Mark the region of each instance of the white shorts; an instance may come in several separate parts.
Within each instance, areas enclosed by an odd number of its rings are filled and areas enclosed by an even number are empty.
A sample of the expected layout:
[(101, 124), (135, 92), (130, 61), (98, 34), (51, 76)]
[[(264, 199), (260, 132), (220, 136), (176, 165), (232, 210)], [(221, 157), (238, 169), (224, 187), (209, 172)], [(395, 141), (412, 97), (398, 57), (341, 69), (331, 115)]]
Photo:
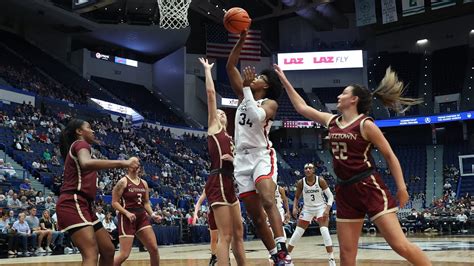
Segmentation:
[(238, 194), (241, 198), (252, 194), (256, 192), (255, 184), (264, 179), (272, 179), (276, 185), (278, 173), (276, 152), (272, 149), (256, 149), (249, 152), (237, 152), (234, 158), (234, 175), (237, 186)]
[(303, 209), (300, 214), (299, 219), (302, 220), (310, 222), (312, 221), (314, 217), (319, 218), (323, 216), (324, 212), (326, 209), (326, 205), (321, 205), (320, 207), (312, 208), (307, 208), (303, 207)]

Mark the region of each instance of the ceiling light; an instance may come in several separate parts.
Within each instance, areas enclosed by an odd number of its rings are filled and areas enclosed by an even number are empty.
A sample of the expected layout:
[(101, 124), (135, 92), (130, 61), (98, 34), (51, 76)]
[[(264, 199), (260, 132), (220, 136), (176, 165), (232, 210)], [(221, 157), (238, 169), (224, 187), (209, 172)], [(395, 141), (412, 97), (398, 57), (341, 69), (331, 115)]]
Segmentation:
[(417, 40), (416, 44), (419, 45), (424, 45), (428, 43), (428, 39), (419, 39), (421, 40)]

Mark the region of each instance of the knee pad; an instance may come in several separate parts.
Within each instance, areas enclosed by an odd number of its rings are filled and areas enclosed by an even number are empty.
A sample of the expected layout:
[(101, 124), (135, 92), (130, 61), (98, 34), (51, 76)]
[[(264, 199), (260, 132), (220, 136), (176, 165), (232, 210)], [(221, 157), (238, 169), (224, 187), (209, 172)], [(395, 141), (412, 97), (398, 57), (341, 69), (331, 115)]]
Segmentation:
[(294, 232), (293, 233), (291, 238), (289, 242), (289, 245), (294, 246), (292, 247), (296, 246), (296, 244), (303, 235), (305, 231), (303, 228), (297, 226)]
[(325, 246), (332, 246), (332, 241), (328, 227), (320, 227), (321, 236), (322, 236), (324, 243)]

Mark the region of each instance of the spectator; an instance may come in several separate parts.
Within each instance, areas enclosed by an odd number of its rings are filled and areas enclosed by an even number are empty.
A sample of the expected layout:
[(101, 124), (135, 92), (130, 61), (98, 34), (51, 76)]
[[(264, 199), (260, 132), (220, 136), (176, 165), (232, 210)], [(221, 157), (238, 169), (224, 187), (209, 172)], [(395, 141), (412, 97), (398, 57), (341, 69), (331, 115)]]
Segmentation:
[(30, 180), (26, 178), (24, 179), (22, 184), (20, 184), (20, 191), (27, 191), (31, 189)]
[(114, 243), (115, 246), (118, 242), (118, 231), (116, 226), (113, 220), (112, 214), (109, 210), (106, 215), (102, 223), (107, 232), (109, 233), (113, 243)]
[(46, 196), (46, 201), (44, 205), (45, 209), (50, 211), (50, 212), (54, 211), (56, 206), (55, 201), (54, 203), (52, 199), (49, 195), (47, 198)]
[(40, 205), (45, 203), (45, 199), (43, 195), (42, 191), (39, 191), (36, 196), (35, 199), (35, 201), (36, 205)]
[(39, 160), (36, 160), (32, 162), (32, 168), (34, 169), (38, 169), (39, 171), (40, 165)]
[[(48, 210), (44, 210), (42, 216), (42, 217), (39, 222), (40, 222), (40, 226), (42, 230), (51, 231), (52, 235), (51, 243), (55, 246), (59, 246), (62, 247), (63, 245), (64, 237), (64, 233), (60, 231), (57, 231), (57, 229), (56, 222), (50, 217), (50, 213)], [(46, 251), (51, 252), (50, 246), (48, 245), (46, 249)]]
[(60, 164), (60, 163), (56, 155), (53, 155), (51, 159), (51, 164), (57, 166), (61, 165)]
[(464, 229), (466, 228), (465, 227), (467, 223), (468, 218), (466, 214), (460, 211), (456, 217), (456, 218), (460, 224), (461, 226), (461, 232), (464, 233), (468, 231)]
[(4, 211), (0, 211), (0, 239), (5, 239), (8, 244), (8, 254), (11, 255), (15, 255), (17, 252), (17, 239), (15, 231), (13, 230), (11, 226), (12, 226), (9, 222), (8, 212)]
[(20, 208), (23, 210), (27, 210), (30, 206), (30, 204), (29, 204), (27, 196), (24, 195), (20, 197)]
[(1, 175), (5, 175), (7, 178), (16, 177), (17, 173), (16, 172), (12, 166), (11, 163), (4, 163), (4, 160), (2, 159), (0, 159), (0, 173)]
[(446, 190), (450, 190), (452, 186), (451, 185), (448, 181), (447, 179), (443, 187), (445, 191)]
[(49, 161), (51, 160), (51, 154), (47, 148), (43, 153), (43, 158), (44, 160)]
[(23, 254), (27, 256), (31, 254), (28, 251), (28, 240), (30, 240), (33, 247), (36, 246), (37, 235), (32, 233), (29, 226), (25, 221), (25, 217), (26, 217), (25, 213), (21, 212), (18, 216), (18, 220), (14, 222), (13, 226), (12, 226), (16, 231), (19, 241), (22, 245), (22, 252), (18, 252), (19, 255)]
[(102, 222), (104, 220), (105, 216), (103, 213), (103, 209), (102, 206), (97, 206), (96, 209), (96, 215), (99, 221)]
[[(33, 233), (37, 235), (38, 242), (37, 245), (37, 252), (41, 253), (50, 252), (51, 252), (50, 245), (51, 245), (52, 237), (52, 231), (50, 230), (43, 230), (40, 226), (40, 225), (38, 217), (36, 217), (37, 211), (38, 210), (34, 207), (33, 206), (30, 210), (30, 214), (26, 219), (27, 222), (29, 227)], [(42, 247), (42, 242), (44, 237), (46, 237), (47, 238), (46, 243), (47, 243), (45, 251)]]
[(41, 160), (40, 163), (40, 171), (49, 172), (49, 169), (46, 161), (45, 160)]
[(16, 209), (20, 208), (22, 204), (20, 200), (18, 198), (18, 194), (16, 193), (14, 193), (11, 199), (7, 200), (7, 207), (10, 209)]
[(8, 213), (8, 223), (11, 227), (13, 225), (16, 220), (15, 217), (13, 209), (12, 211), (11, 209)]

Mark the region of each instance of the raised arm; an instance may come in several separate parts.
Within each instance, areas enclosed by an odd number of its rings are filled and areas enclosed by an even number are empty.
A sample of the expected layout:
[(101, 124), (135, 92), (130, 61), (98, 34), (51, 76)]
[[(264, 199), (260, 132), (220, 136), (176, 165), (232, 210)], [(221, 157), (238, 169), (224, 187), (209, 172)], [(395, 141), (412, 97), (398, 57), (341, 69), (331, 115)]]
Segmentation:
[(214, 64), (215, 63), (209, 64), (207, 59), (203, 58), (198, 58), (203, 67), (205, 74), (205, 82), (207, 98), (208, 108), (208, 134), (213, 134), (210, 132), (217, 132), (219, 129), (219, 125), (217, 117), (217, 112), (216, 93), (211, 71)]
[(304, 100), (296, 91), (286, 77), (284, 73), (278, 65), (274, 64), (274, 68), (280, 79), (292, 103), (296, 111), (303, 116), (313, 121), (315, 121), (325, 126), (327, 126), (330, 119), (333, 115), (325, 112), (321, 112), (306, 104)]
[(243, 47), (247, 35), (247, 31), (245, 31), (240, 34), (240, 39), (235, 45), (230, 54), (227, 61), (226, 68), (230, 83), (231, 86), (239, 100), (239, 103), (243, 98), (243, 81), (237, 66), (239, 59), (240, 54)]

